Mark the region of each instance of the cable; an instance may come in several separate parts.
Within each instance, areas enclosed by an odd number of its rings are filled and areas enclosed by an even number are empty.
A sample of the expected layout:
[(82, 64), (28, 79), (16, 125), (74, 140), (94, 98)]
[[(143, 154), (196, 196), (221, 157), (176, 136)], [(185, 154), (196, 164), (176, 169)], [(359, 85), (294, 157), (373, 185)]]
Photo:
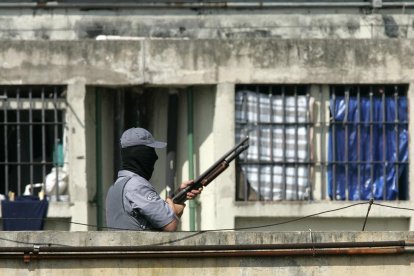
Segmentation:
[(285, 221), (277, 223), (264, 225), (259, 226), (245, 227), (230, 229), (226, 229), (208, 230), (204, 230), (204, 232), (224, 231), (232, 231), (232, 230), (236, 231), (241, 230), (245, 230), (261, 228), (265, 227), (274, 226), (290, 223), (298, 221), (326, 213), (333, 212), (345, 209), (359, 205), (362, 205), (369, 204), (369, 202), (362, 202), (353, 204), (347, 206), (329, 210), (313, 214), (298, 218)]
[(414, 211), (414, 209), (412, 208), (402, 207), (398, 207), (384, 204), (374, 203), (372, 204), (374, 205), (390, 208), (404, 210)]
[[(369, 204), (371, 202), (360, 202), (346, 206), (317, 213), (305, 216), (298, 218), (285, 221), (277, 223), (257, 226), (234, 228), (213, 229), (197, 231), (198, 232), (206, 232), (227, 231), (233, 231), (253, 229), (261, 228), (280, 225), (298, 221), (312, 217), (331, 212), (333, 212), (345, 209), (359, 205)], [(57, 221), (65, 223), (66, 222), (60, 220), (56, 218), (1, 218), (7, 220), (36, 220), (53, 221)], [(79, 225), (84, 226), (98, 228), (98, 226), (93, 224), (89, 224), (70, 221), (69, 224)], [(99, 227), (104, 229), (113, 230), (124, 230), (135, 231), (129, 229), (113, 227)], [(153, 232), (158, 230), (141, 230), (146, 231)], [(175, 231), (178, 232), (195, 232), (193, 231)]]
[[(230, 231), (234, 231), (260, 228), (285, 224), (301, 220), (326, 213), (333, 212), (349, 208), (354, 206), (367, 204), (370, 202), (361, 202), (346, 206), (317, 213), (298, 218), (277, 223), (273, 224), (240, 228), (224, 229), (218, 229), (204, 230), (195, 232), (185, 231), (175, 231), (182, 233), (192, 233), (191, 235), (173, 240), (168, 241), (154, 244), (148, 244), (152, 246), (172, 244), (181, 241), (200, 235), (207, 232)], [(97, 225), (88, 224), (69, 221), (68, 223), (72, 224), (98, 228)], [(109, 230), (132, 230), (128, 229), (110, 227), (100, 227)], [(35, 245), (37, 243), (30, 243), (11, 240), (7, 241), (19, 243), (31, 244)], [(2, 218), (5, 219), (23, 219), (27, 220), (28, 219), (40, 219), (38, 218)], [(60, 219), (46, 218), (42, 220), (49, 221), (56, 221)], [(153, 232), (156, 230), (144, 230), (140, 232)], [(54, 245), (58, 245), (53, 243), (49, 243), (48, 246)]]
[[(272, 224), (245, 227), (235, 228), (212, 229), (197, 231), (198, 232), (202, 232), (229, 231), (233, 231), (255, 229), (286, 224), (302, 220), (319, 215), (328, 213), (342, 210), (356, 206), (361, 205), (370, 204), (384, 207), (397, 209), (404, 210), (414, 211), (414, 209), (410, 208), (403, 207), (399, 207), (377, 203), (369, 201), (367, 202), (361, 202), (342, 207), (328, 210), (309, 215), (301, 217)], [(98, 225), (92, 224), (82, 223), (70, 221), (69, 224), (79, 225), (83, 226), (92, 227), (98, 229)], [(1, 218), (4, 220), (39, 220), (39, 218)], [(108, 230), (127, 230), (132, 231), (129, 229), (114, 227), (108, 227), (104, 226), (100, 227)], [(43, 218), (44, 221), (55, 221), (67, 223), (56, 218)], [(153, 232), (158, 230), (142, 230), (144, 231)], [(175, 231), (178, 232), (194, 232), (192, 231)]]
[(51, 246), (65, 246), (70, 247), (70, 245), (67, 245), (55, 243), (39, 243), (27, 242), (21, 241), (10, 239), (4, 238), (0, 238), (0, 240), (5, 241), (12, 242), (20, 244), (35, 245)]
[[(328, 210), (312, 214), (298, 218), (284, 221), (278, 223), (247, 227), (236, 228), (222, 229), (217, 229), (203, 230), (195, 232), (191, 231), (175, 231), (181, 233), (191, 233), (191, 235), (173, 240), (168, 241), (154, 244), (149, 245), (164, 245), (171, 244), (176, 242), (185, 240), (207, 232), (230, 231), (234, 231), (254, 229), (281, 225), (290, 223), (302, 220), (319, 215), (342, 210), (356, 206), (361, 205), (367, 204), (396, 209), (414, 211), (412, 208), (399, 207), (383, 204), (376, 203), (369, 201), (367, 202), (361, 202), (353, 204), (338, 208)], [(15, 240), (10, 239), (0, 238), (0, 240), (25, 244), (36, 245), (39, 243), (34, 243), (26, 242)], [(97, 225), (75, 222), (70, 221), (69, 224), (72, 224), (85, 226), (98, 228)], [(111, 227), (100, 227), (109, 230), (126, 230), (133, 231), (133, 230)], [(45, 218), (42, 220), (49, 221), (54, 221), (65, 222), (58, 219), (50, 218)], [(38, 218), (1, 218), (4, 219), (22, 219), (26, 220), (31, 219), (40, 219)], [(40, 244), (50, 246), (54, 245), (61, 246), (63, 244), (48, 243)], [(157, 230), (144, 230), (140, 232), (153, 232)], [(69, 245), (63, 245), (64, 246), (71, 246)]]
[(369, 202), (369, 206), (365, 217), (364, 223), (362, 229), (362, 231), (365, 231), (366, 222), (367, 222), (370, 210), (371, 210), (371, 207), (374, 202), (374, 200), (372, 197)]

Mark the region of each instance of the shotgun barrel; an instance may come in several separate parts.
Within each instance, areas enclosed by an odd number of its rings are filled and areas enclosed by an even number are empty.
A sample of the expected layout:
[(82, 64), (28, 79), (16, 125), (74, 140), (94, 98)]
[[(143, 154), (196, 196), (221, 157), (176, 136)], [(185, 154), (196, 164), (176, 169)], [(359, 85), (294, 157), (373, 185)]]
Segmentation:
[(249, 137), (246, 137), (241, 141), (233, 148), (225, 154), (211, 166), (198, 177), (192, 184), (188, 186), (184, 189), (178, 190), (175, 194), (172, 199), (174, 203), (179, 204), (184, 203), (187, 199), (187, 193), (192, 190), (201, 188), (206, 186), (219, 175), (225, 170), (227, 169), (231, 161), (233, 160), (249, 147)]

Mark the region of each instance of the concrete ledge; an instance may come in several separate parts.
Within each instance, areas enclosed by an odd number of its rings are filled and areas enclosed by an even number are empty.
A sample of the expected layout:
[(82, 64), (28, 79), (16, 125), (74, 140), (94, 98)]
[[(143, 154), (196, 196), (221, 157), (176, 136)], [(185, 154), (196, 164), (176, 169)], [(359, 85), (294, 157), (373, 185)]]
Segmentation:
[(29, 232), (23, 231), (18, 232), (4, 231), (0, 233), (1, 246), (25, 246), (35, 244), (41, 244), (77, 246), (121, 246), (144, 245), (207, 245), (240, 244), (257, 244), (298, 243), (319, 242), (348, 242), (381, 241), (414, 240), (414, 232), (394, 232), (390, 231), (378, 232), (312, 232), (312, 240), (310, 240), (310, 231), (286, 232), (272, 232), (268, 231), (254, 232), (241, 231), (235, 232), (176, 232), (172, 233), (154, 232), (116, 231), (85, 231), (79, 232), (57, 231), (34, 231)]
[[(21, 274), (26, 270), (32, 275), (169, 275), (297, 275), (411, 275), (414, 268), (414, 256), (408, 248), (394, 246), (387, 250), (363, 248), (358, 251), (343, 249), (338, 254), (326, 255), (269, 255), (256, 256), (227, 254), (216, 256), (195, 255), (184, 258), (165, 250), (162, 259), (149, 252), (139, 255), (127, 255), (119, 251), (107, 254), (102, 251), (100, 255), (82, 254), (66, 254), (41, 252), (44, 246), (57, 246), (61, 248), (68, 246), (76, 246), (80, 249), (84, 246), (185, 245), (194, 245), (197, 252), (197, 245), (223, 245), (280, 244), (334, 242), (360, 242), (414, 240), (414, 232), (315, 232), (311, 234), (307, 232), (216, 232), (196, 233), (192, 232), (170, 233), (146, 232), (0, 232), (1, 248), (2, 249), (0, 267), (3, 275)], [(29, 254), (18, 251), (18, 247), (33, 248)], [(16, 253), (7, 253), (7, 249), (12, 247)], [(37, 252), (35, 244), (41, 246)]]

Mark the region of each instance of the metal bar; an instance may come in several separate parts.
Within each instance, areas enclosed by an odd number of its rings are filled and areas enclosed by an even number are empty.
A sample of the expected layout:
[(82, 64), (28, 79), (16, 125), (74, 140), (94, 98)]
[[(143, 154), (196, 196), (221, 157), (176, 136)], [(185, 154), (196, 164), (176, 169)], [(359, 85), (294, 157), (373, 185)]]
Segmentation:
[[(17, 125), (17, 171), (17, 194), (20, 195), (21, 195), (21, 149), (21, 138), (20, 125)], [(20, 113), (19, 104), (16, 111), (16, 120), (19, 124), (20, 120)], [(20, 91), (18, 87), (16, 93), (17, 93), (16, 97), (18, 102), (20, 101)]]
[(257, 126), (256, 130), (257, 136), (258, 153), (257, 159), (259, 164), (258, 167), (258, 196), (259, 202), (262, 198), (261, 179), (261, 172), (262, 168), (261, 161), (262, 161), (260, 157), (261, 155), (261, 133), (260, 114), (260, 98), (259, 89), (257, 85), (255, 91), (256, 98), (256, 102), (257, 120), (256, 124)]
[[(286, 124), (275, 122), (274, 125), (278, 125), (293, 126), (297, 125), (302, 126), (307, 126), (312, 125), (312, 123), (298, 122), (300, 123), (296, 124), (293, 122), (286, 122)], [(380, 121), (372, 121), (371, 124), (380, 126), (384, 125), (384, 122)], [(352, 125), (355, 123), (351, 122), (341, 122), (342, 125)], [(385, 122), (386, 125), (391, 126), (389, 125), (393, 126), (396, 124), (393, 122)], [(398, 125), (405, 125), (408, 123), (404, 122), (398, 122)], [(263, 122), (262, 125), (270, 125), (270, 123)], [(239, 123), (242, 125), (247, 125), (247, 123)]]
[(387, 146), (386, 141), (387, 143), (386, 136), (386, 123), (385, 125), (386, 119), (386, 97), (385, 92), (386, 94), (385, 87), (382, 89), (384, 89), (382, 95), (382, 119), (384, 123), (382, 127), (383, 145), (382, 149), (383, 169), (383, 200), (386, 200), (387, 179), (387, 177), (386, 173), (387, 167), (386, 150)]
[[(310, 163), (311, 159), (311, 135), (309, 127), (309, 125), (306, 125), (306, 129), (307, 145), (307, 155), (306, 162), (308, 162), (307, 167), (307, 175), (306, 179), (308, 179), (307, 186), (308, 184), (309, 194), (309, 200), (313, 200), (313, 191), (312, 186), (311, 171), (311, 167)], [(309, 107), (310, 97), (310, 91), (309, 93), (310, 87), (308, 86), (307, 85), (306, 102), (305, 120), (310, 122), (310, 113), (311, 111)]]
[[(4, 125), (4, 154), (5, 154), (4, 158), (5, 162), (8, 162), (8, 126), (6, 125)], [(5, 191), (6, 195), (8, 194), (9, 190), (9, 168), (8, 164), (5, 164), (4, 170), (5, 176), (4, 182), (5, 184)], [(5, 87), (3, 91), (4, 99), (3, 98), (5, 105), (3, 106), (4, 120), (6, 123), (8, 120), (7, 111), (8, 111), (6, 103), (7, 101), (7, 90)]]
[(370, 115), (369, 119), (370, 135), (370, 145), (369, 143), (370, 151), (370, 159), (371, 163), (370, 170), (371, 190), (371, 197), (374, 198), (374, 166), (373, 146), (373, 124), (372, 124), (374, 112), (373, 92), (372, 87), (370, 87), (369, 95), (370, 103)]
[[(285, 200), (286, 198), (287, 189), (286, 162), (286, 126), (285, 124), (283, 125), (282, 136), (282, 158), (283, 162), (282, 171), (282, 187), (283, 185), (282, 199)], [(282, 86), (282, 122), (286, 123), (286, 103), (285, 86)]]
[(358, 161), (357, 170), (357, 175), (358, 195), (359, 199), (361, 199), (362, 195), (361, 186), (362, 188), (361, 181), (361, 169), (360, 165), (361, 159), (361, 123), (361, 95), (360, 86), (357, 86), (357, 137), (357, 163)]
[(396, 158), (395, 162), (394, 163), (395, 171), (396, 179), (395, 177), (395, 182), (397, 193), (397, 199), (399, 199), (400, 192), (399, 179), (399, 165), (398, 163), (400, 158), (399, 157), (400, 153), (399, 148), (399, 127), (398, 123), (399, 121), (399, 117), (398, 113), (399, 109), (398, 103), (399, 99), (398, 94), (398, 88), (399, 87), (395, 86), (394, 94), (395, 108), (395, 115), (394, 122), (396, 123), (394, 127), (395, 131)]
[[(336, 178), (336, 162), (335, 164), (336, 158), (336, 126), (334, 123), (332, 126), (332, 162), (333, 160), (332, 167), (332, 194), (333, 200), (337, 199), (336, 195), (337, 191), (336, 192), (337, 187)], [(334, 122), (335, 121), (336, 111), (336, 87), (333, 87), (332, 99), (333, 103), (333, 112), (332, 117), (333, 115), (332, 121)]]
[[(295, 178), (294, 178), (296, 182), (296, 200), (299, 200), (299, 190), (298, 171), (298, 164), (299, 160), (298, 155), (298, 127), (296, 123), (295, 128), (295, 134), (294, 149), (295, 171)], [(297, 124), (298, 120), (298, 103), (297, 86), (294, 86), (294, 98), (293, 96), (295, 103), (294, 102), (295, 113), (295, 121)]]
[(344, 122), (346, 123), (344, 127), (345, 127), (345, 135), (344, 139), (345, 147), (345, 157), (344, 155), (345, 163), (345, 196), (346, 200), (350, 200), (349, 193), (350, 188), (349, 185), (349, 160), (348, 145), (349, 141), (348, 137), (349, 133), (348, 119), (349, 109), (349, 87), (345, 88), (345, 95), (344, 93), (345, 99), (345, 109)]
[[(244, 110), (243, 114), (244, 116), (243, 121), (247, 122), (248, 120), (248, 103), (247, 99), (246, 86), (244, 89), (242, 103), (242, 107)], [(243, 178), (244, 192), (244, 201), (248, 201), (249, 195), (249, 184), (247, 178), (247, 170), (246, 173)], [(247, 162), (248, 153), (247, 152), (244, 158), (244, 162)], [(244, 136), (248, 136), (247, 134)]]
[[(306, 249), (339, 249), (362, 248), (384, 248), (403, 247), (410, 246), (411, 243), (404, 240), (396, 240), (394, 241), (377, 241), (355, 242), (325, 242), (303, 243), (260, 244), (227, 244), (205, 245), (160, 245), (116, 246), (50, 246), (46, 245), (37, 247), (36, 252), (39, 253), (66, 253), (70, 252), (74, 253), (97, 252), (183, 252), (187, 251), (192, 252), (213, 251), (232, 250), (283, 250)], [(10, 252), (33, 253), (35, 250), (35, 246), (24, 246), (20, 247), (0, 247), (0, 253)]]
[[(268, 122), (262, 122), (261, 125), (266, 125), (281, 126), (285, 125), (286, 126), (305, 126), (305, 127), (310, 125), (313, 123), (307, 122), (297, 122), (299, 123), (292, 122), (288, 122), (284, 123), (280, 122), (276, 122), (272, 123)], [(240, 123), (240, 125), (247, 125), (250, 123)], [(382, 122), (381, 123), (382, 125)]]
[(321, 156), (321, 182), (323, 194), (322, 195), (322, 199), (326, 199), (326, 173), (328, 169), (327, 167), (326, 156), (326, 147), (327, 149), (326, 137), (327, 127), (325, 109), (325, 103), (323, 95), (323, 89), (322, 85), (319, 85), (319, 91), (320, 107), (321, 105), (320, 111), (321, 117), (320, 119), (322, 128), (321, 129), (321, 142), (320, 146)]
[[(270, 118), (270, 122), (272, 126), (273, 124), (273, 105), (273, 87), (271, 86), (269, 86), (269, 102)], [(269, 128), (270, 134), (270, 159), (272, 163), (274, 160), (273, 152), (274, 146), (274, 140), (273, 131), (273, 127), (271, 127)], [(273, 200), (274, 196), (274, 192), (273, 194), (274, 188), (274, 170), (273, 172), (274, 166), (270, 166), (271, 189), (271, 200)]]
[(141, 252), (113, 253), (84, 253), (78, 254), (68, 253), (24, 254), (18, 255), (14, 253), (0, 254), (0, 259), (23, 259), (24, 262), (29, 262), (33, 260), (56, 259), (80, 259), (84, 260), (89, 259), (121, 259), (134, 258), (132, 259), (143, 258), (147, 259), (150, 258), (198, 258), (249, 257), (289, 256), (309, 256), (344, 255), (387, 255), (409, 253), (413, 253), (409, 250), (401, 247), (392, 247), (390, 248), (365, 248), (343, 249), (309, 249), (287, 250), (268, 250), (232, 251), (217, 251), (201, 252), (197, 251), (191, 252)]
[[(379, 165), (383, 164), (383, 163), (382, 159), (381, 161), (359, 161), (361, 162), (355, 161), (349, 161), (348, 163), (356, 165), (360, 164), (361, 165), (374, 164)], [(294, 166), (295, 163), (293, 161), (289, 162), (278, 161), (270, 162), (262, 161), (261, 164), (277, 164), (281, 165), (285, 164), (286, 165), (290, 165)], [(337, 161), (333, 162), (330, 162), (330, 164), (341, 165), (346, 166), (344, 165), (348, 162), (344, 161)], [(311, 162), (304, 162), (306, 161), (300, 163), (307, 165), (306, 164), (314, 165), (315, 164), (320, 164), (319, 162), (315, 162), (309, 161)], [(396, 162), (401, 165), (404, 164), (409, 164), (409, 162), (407, 161), (399, 161), (401, 162)], [(250, 162), (247, 163), (251, 164), (259, 164), (259, 162), (255, 162), (254, 161)], [(241, 162), (242, 164), (245, 162)], [(24, 164), (24, 162), (21, 163)], [(10, 164), (12, 163), (11, 161)]]
[[(57, 124), (55, 124), (54, 127), (54, 136), (55, 146), (54, 150), (55, 158), (55, 170), (56, 174), (55, 185), (56, 197), (56, 201), (60, 201), (59, 190), (59, 153), (58, 149), (59, 143), (58, 131)], [(54, 122), (56, 123), (58, 120), (58, 112), (57, 107), (55, 104), (54, 112)], [(57, 99), (57, 89), (58, 88), (54, 87), (53, 92), (53, 97), (54, 103), (56, 103)]]
[[(29, 114), (29, 157), (30, 163), (33, 163), (33, 121), (32, 106), (30, 103)], [(30, 167), (30, 180), (31, 194), (34, 195), (33, 182), (34, 179), (33, 164), (30, 164), (29, 169)], [(32, 90), (30, 87), (29, 92), (29, 98), (31, 104), (32, 102)]]
[(41, 123), (42, 139), (41, 137), (42, 145), (42, 179), (45, 186), (46, 188), (46, 144), (45, 140), (46, 140), (45, 120), (45, 89), (46, 88), (42, 87), (41, 94), (42, 103), (41, 116)]
[(99, 87), (95, 89), (95, 144), (96, 158), (95, 162), (96, 166), (96, 202), (95, 200), (96, 206), (96, 212), (97, 230), (101, 232), (103, 225), (104, 205), (103, 201), (102, 164), (102, 93), (104, 93), (104, 89)]
[[(38, 110), (42, 109), (42, 104), (41, 100), (35, 97), (34, 96), (30, 102), (28, 98), (21, 98), (20, 101), (20, 109), (22, 110), (29, 109)], [(61, 99), (60, 99), (55, 103), (53, 103), (53, 100), (47, 99), (45, 101), (45, 105), (46, 105), (48, 109), (52, 109), (56, 106), (60, 109), (65, 108), (65, 101)], [(9, 98), (6, 100), (8, 100), (7, 104), (11, 110), (17, 108), (17, 104), (18, 104), (15, 98)], [(2, 104), (4, 103), (0, 102), (0, 106), (4, 105)]]

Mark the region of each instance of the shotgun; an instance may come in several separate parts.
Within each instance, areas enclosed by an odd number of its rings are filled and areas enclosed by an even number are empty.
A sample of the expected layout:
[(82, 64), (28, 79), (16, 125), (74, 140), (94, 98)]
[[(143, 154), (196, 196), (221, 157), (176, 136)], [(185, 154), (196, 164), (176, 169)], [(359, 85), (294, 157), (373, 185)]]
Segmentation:
[(210, 167), (194, 181), (194, 183), (188, 186), (184, 189), (179, 190), (174, 194), (172, 199), (175, 204), (180, 204), (184, 203), (187, 199), (187, 192), (201, 188), (206, 186), (219, 175), (225, 170), (229, 167), (230, 162), (240, 155), (244, 151), (249, 147), (249, 137), (246, 137), (233, 148), (224, 155)]

